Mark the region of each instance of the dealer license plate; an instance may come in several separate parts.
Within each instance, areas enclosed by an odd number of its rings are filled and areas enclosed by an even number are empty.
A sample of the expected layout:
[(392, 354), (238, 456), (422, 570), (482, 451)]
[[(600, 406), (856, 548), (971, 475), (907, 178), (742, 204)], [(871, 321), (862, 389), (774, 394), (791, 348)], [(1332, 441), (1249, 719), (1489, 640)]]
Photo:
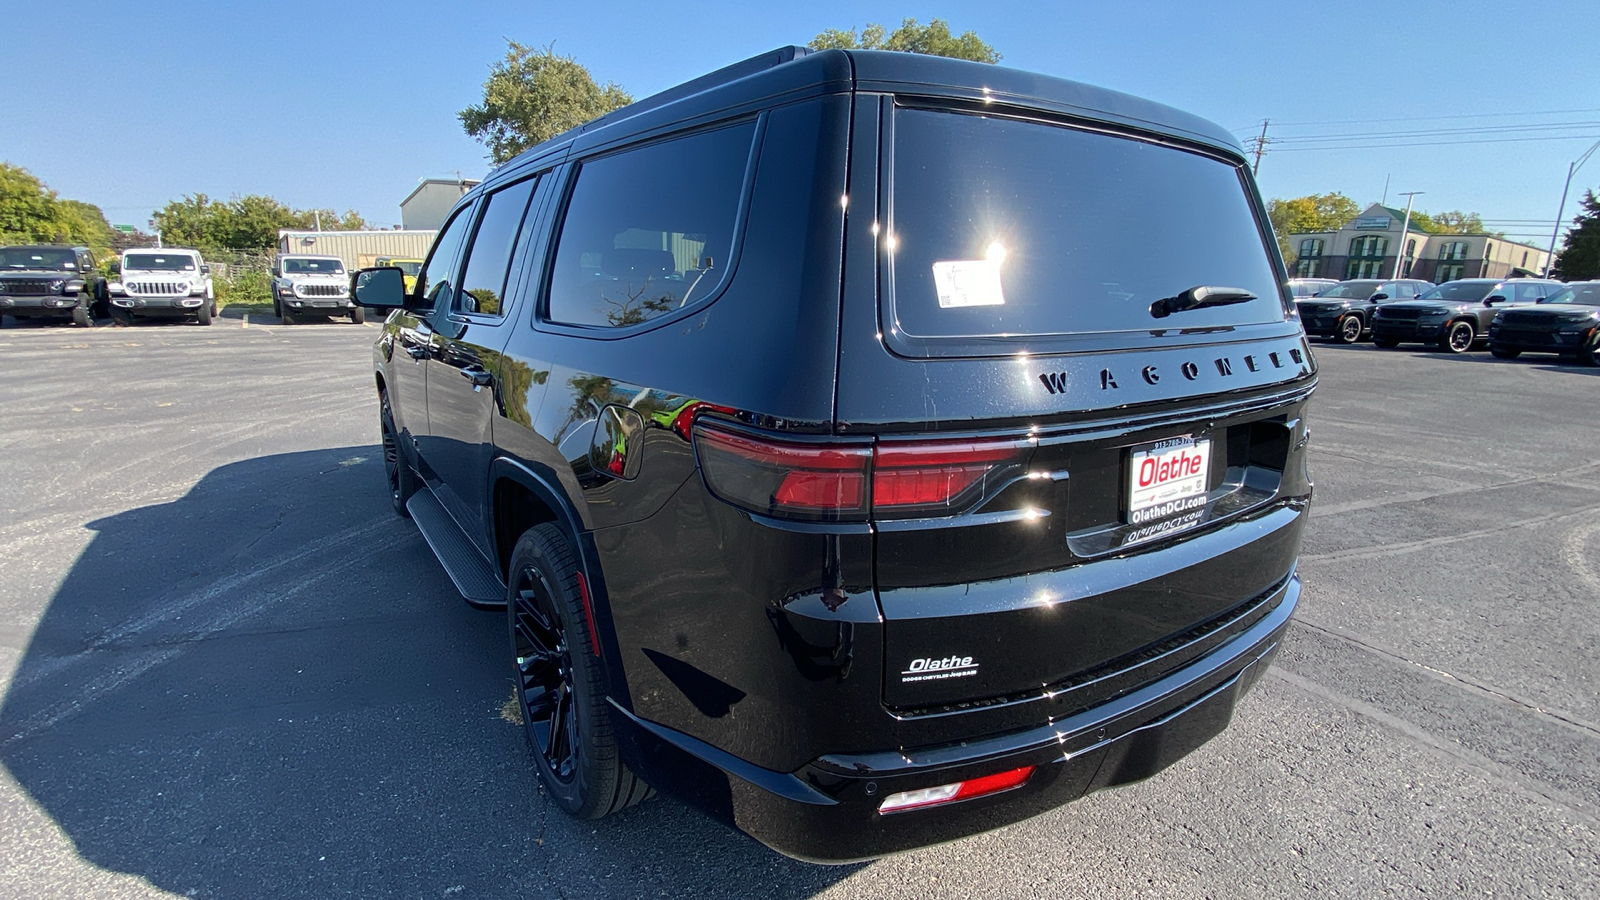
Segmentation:
[[(1127, 499), (1127, 522), (1131, 525), (1148, 525), (1177, 517), (1191, 521), (1177, 523), (1181, 529), (1197, 524), (1207, 499), (1211, 443), (1210, 439), (1185, 436), (1165, 440), (1131, 450)], [(1168, 527), (1150, 535), (1170, 533), (1175, 529)]]

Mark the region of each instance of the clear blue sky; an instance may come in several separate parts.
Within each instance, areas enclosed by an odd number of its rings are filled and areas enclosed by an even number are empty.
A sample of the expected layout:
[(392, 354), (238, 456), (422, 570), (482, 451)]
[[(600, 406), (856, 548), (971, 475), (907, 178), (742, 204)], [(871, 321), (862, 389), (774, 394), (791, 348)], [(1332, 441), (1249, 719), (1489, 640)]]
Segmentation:
[[(774, 46), (806, 42), (822, 29), (943, 17), (958, 31), (972, 29), (1002, 52), (1007, 65), (1111, 87), (1198, 113), (1245, 137), (1271, 118), (1270, 138), (1438, 130), (1440, 135), (1347, 139), (1362, 149), (1296, 150), (1290, 141), (1270, 147), (1258, 175), (1264, 195), (1283, 197), (1338, 190), (1363, 203), (1380, 199), (1389, 175), (1391, 205), (1400, 191), (1420, 190), (1419, 209), (1477, 211), (1495, 227), (1544, 246), (1569, 163), (1600, 136), (1600, 70), (1595, 51), (1600, 5), (1593, 0), (1542, 0), (1538, 2), (1137, 2), (801, 2), (420, 2), (215, 5), (171, 0), (160, 4), (12, 2), (4, 14), (8, 45), (21, 62), (0, 61), (0, 159), (26, 167), (63, 196), (99, 204), (113, 222), (145, 226), (151, 210), (185, 194), (267, 194), (299, 207), (355, 208), (376, 225), (399, 222), (398, 203), (423, 176), (486, 173), (485, 151), (462, 132), (455, 112), (481, 99), (481, 84), (509, 38), (557, 48), (640, 97)], [(1573, 196), (1600, 185), (1599, 152), (1574, 181)], [(1376, 148), (1369, 145), (1488, 138), (1503, 142)]]

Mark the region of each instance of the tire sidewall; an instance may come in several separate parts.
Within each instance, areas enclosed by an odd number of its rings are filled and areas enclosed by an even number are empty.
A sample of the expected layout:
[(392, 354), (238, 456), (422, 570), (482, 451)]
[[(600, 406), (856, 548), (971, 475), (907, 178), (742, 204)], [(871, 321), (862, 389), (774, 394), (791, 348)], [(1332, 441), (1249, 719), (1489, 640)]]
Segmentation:
[[(1453, 354), (1462, 354), (1470, 351), (1476, 340), (1476, 330), (1469, 322), (1458, 320), (1449, 325), (1440, 344), (1441, 349)], [(1470, 337), (1462, 348), (1456, 349), (1454, 345), (1454, 335), (1462, 328), (1467, 329)]]
[[(1343, 344), (1354, 344), (1359, 342), (1365, 326), (1359, 315), (1351, 314), (1339, 320), (1335, 336), (1336, 341)], [(1346, 334), (1351, 322), (1355, 323), (1355, 334), (1352, 338)]]
[(555, 776), (536, 741), (518, 681), (517, 690), (525, 740), (546, 791), (565, 812), (580, 818), (596, 818), (607, 813), (617, 774), (615, 762), (596, 759), (602, 742), (610, 739), (609, 728), (602, 728), (605, 712), (604, 674), (600, 661), (593, 655), (569, 543), (556, 525), (547, 523), (526, 531), (514, 549), (510, 560), (507, 605), (508, 638), (511, 642), (513, 677), (520, 679), (515, 660), (515, 626), (518, 601), (515, 595), (525, 568), (533, 571), (548, 591), (568, 648), (571, 674), (572, 712), (578, 716), (578, 743), (575, 769), (571, 782), (563, 782)]

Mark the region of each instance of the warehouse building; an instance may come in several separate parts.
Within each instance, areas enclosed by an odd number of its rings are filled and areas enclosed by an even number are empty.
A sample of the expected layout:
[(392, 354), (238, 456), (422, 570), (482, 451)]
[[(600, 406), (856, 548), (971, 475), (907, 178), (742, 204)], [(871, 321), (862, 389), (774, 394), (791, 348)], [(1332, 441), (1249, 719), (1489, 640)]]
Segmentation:
[(278, 253), (283, 254), (309, 254), (338, 257), (349, 270), (373, 266), (377, 258), (424, 259), (437, 232), (433, 230), (304, 231), (285, 230), (278, 232)]
[(1545, 271), (1550, 256), (1544, 249), (1486, 234), (1432, 234), (1405, 227), (1405, 211), (1374, 203), (1338, 231), (1289, 234), (1289, 248), (1296, 258), (1290, 269), (1291, 277), (1319, 277), (1341, 279), (1392, 277), (1398, 250), (1405, 249), (1401, 277), (1425, 279), (1437, 283), (1460, 278), (1534, 276)]
[(439, 179), (429, 178), (421, 180), (418, 186), (400, 203), (402, 228), (409, 230), (429, 230), (436, 231), (442, 226), (446, 216), (464, 194), (480, 183), (480, 179)]

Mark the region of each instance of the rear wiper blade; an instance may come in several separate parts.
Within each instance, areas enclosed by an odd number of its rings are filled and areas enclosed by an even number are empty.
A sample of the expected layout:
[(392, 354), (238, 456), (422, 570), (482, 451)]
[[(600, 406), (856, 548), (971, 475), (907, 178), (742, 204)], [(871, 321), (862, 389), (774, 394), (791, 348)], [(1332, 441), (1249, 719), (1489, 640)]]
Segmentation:
[(1156, 318), (1163, 318), (1173, 313), (1202, 308), (1242, 303), (1257, 299), (1253, 293), (1239, 288), (1204, 285), (1200, 285), (1185, 290), (1173, 297), (1159, 299), (1150, 305), (1150, 314)]

